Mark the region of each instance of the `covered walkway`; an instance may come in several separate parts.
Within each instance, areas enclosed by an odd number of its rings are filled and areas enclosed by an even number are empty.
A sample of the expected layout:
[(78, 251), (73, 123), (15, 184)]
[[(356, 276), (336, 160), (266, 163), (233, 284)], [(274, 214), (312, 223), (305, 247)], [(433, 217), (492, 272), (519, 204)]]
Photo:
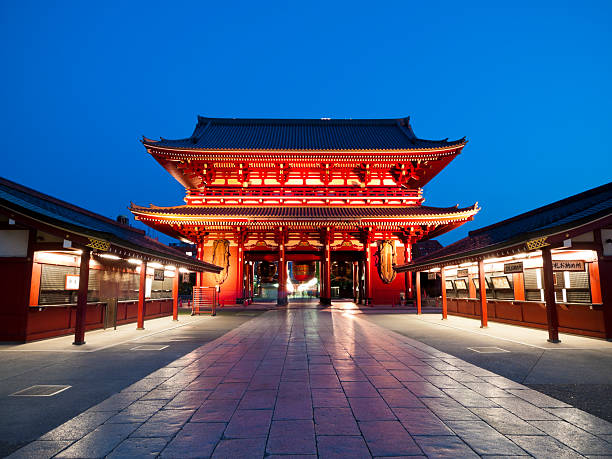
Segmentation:
[(294, 454), (324, 457), (353, 457), (421, 455), (432, 457), (477, 457), (481, 455), (532, 455), (536, 457), (575, 457), (612, 454), (612, 425), (550, 397), (415, 340), (387, 330), (348, 312), (291, 309), (264, 313), (211, 342), (174, 361), (19, 450), (11, 457), (155, 457), (257, 457)]

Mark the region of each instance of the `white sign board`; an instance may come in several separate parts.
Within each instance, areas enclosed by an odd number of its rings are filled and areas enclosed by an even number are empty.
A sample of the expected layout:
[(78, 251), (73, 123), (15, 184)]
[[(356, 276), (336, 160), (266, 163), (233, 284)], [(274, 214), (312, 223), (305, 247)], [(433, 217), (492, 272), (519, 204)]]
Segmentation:
[(145, 290), (145, 298), (151, 298), (152, 285), (153, 279), (149, 277), (146, 277)]
[(79, 288), (79, 275), (73, 275), (67, 274), (65, 280), (65, 290), (78, 290)]

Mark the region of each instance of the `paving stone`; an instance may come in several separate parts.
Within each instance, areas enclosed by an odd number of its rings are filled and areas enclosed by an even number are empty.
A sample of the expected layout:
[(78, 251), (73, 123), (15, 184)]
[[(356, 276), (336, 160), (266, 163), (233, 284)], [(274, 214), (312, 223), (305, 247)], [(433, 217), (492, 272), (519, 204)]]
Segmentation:
[(353, 411), (355, 418), (359, 421), (393, 420), (397, 419), (382, 397), (375, 398), (371, 397), (366, 398), (349, 398), (349, 403)]
[(275, 390), (248, 390), (243, 397), (238, 406), (238, 409), (273, 409), (276, 401), (277, 391)]
[(274, 411), (274, 420), (283, 420), (312, 419), (313, 415), (312, 400), (309, 392), (308, 394), (303, 394), (297, 398), (279, 398), (277, 399)]
[(180, 410), (187, 409), (196, 409), (200, 407), (204, 402), (212, 391), (210, 390), (201, 390), (199, 391), (183, 391), (179, 393), (171, 400), (165, 405), (164, 404), (164, 409), (176, 409)]
[(404, 387), (401, 382), (394, 377), (390, 375), (368, 375), (368, 377), (373, 386), (378, 390), (383, 389), (400, 389)]
[(341, 386), (340, 382), (338, 378), (335, 373), (333, 374), (310, 374), (310, 384), (311, 388), (340, 388)]
[(109, 459), (127, 459), (153, 457), (157, 457), (168, 443), (168, 438), (128, 438), (120, 444), (106, 457)]
[(442, 389), (447, 388), (465, 388), (465, 386), (459, 382), (453, 379), (448, 376), (442, 375), (443, 376), (437, 375), (432, 376), (428, 375), (424, 375), (424, 379), (431, 383), (435, 386)]
[(453, 459), (462, 458), (477, 458), (481, 457), (477, 454), (457, 436), (414, 436), (414, 439), (419, 446), (428, 457), (437, 458), (449, 458)]
[(247, 389), (248, 383), (223, 383), (218, 385), (208, 397), (209, 400), (237, 400), (241, 399)]
[(361, 435), (354, 417), (350, 408), (315, 408), (314, 411), (315, 431), (317, 435)]
[(360, 436), (318, 436), (317, 441), (318, 457), (322, 459), (344, 459), (346, 458), (357, 459), (361, 458), (368, 459), (372, 457), (364, 439)]
[(560, 408), (570, 408), (570, 405), (531, 389), (508, 389), (507, 391), (512, 394), (534, 405), (539, 407)]
[(8, 456), (6, 456), (6, 459), (30, 459), (34, 458), (39, 459), (44, 459), (51, 458), (72, 443), (72, 441), (44, 440), (37, 440), (19, 449)]
[(173, 458), (180, 459), (210, 457), (221, 437), (226, 425), (223, 423), (187, 423), (162, 452), (160, 457), (165, 458)]
[(343, 389), (320, 389), (312, 388), (312, 401), (314, 407), (348, 407), (349, 405), (348, 400), (345, 395)]
[(379, 393), (380, 393), (387, 404), (391, 407), (408, 407), (423, 408), (424, 404), (411, 392), (407, 388), (396, 389), (392, 388), (390, 389), (385, 388), (379, 389)]
[(462, 382), (481, 382), (482, 379), (467, 372), (462, 370), (458, 370), (454, 371), (447, 370), (442, 373), (448, 376), (457, 381)]
[(218, 376), (208, 377), (203, 377), (201, 376), (192, 381), (186, 388), (187, 390), (191, 390), (195, 391), (200, 390), (214, 390), (221, 382), (223, 378)]
[(107, 423), (143, 423), (163, 407), (164, 403), (157, 401), (137, 401), (132, 404), (112, 417), (108, 419)]
[(207, 400), (202, 405), (195, 413), (190, 422), (228, 422), (233, 414), (238, 404), (239, 400)]
[(505, 409), (500, 407), (496, 408), (471, 408), (471, 410), (488, 424), (504, 435), (543, 435), (545, 434), (527, 422), (521, 419)]
[(444, 421), (451, 420), (478, 420), (478, 417), (469, 410), (461, 405), (453, 399), (449, 397), (444, 398), (425, 398), (421, 399), (425, 405), (441, 419)]
[(499, 406), (494, 402), (487, 398), (482, 396), (475, 392), (470, 389), (463, 387), (465, 388), (454, 388), (442, 389), (444, 392), (462, 405), (468, 407), (495, 407)]
[(510, 435), (509, 438), (531, 455), (538, 459), (567, 459), (582, 458), (584, 457), (553, 438), (548, 436), (534, 436), (522, 435), (518, 436)]
[(397, 379), (402, 382), (407, 381), (424, 381), (424, 378), (415, 372), (410, 369), (403, 370), (390, 370), (390, 373)]
[(266, 449), (267, 454), (316, 454), (316, 446), (313, 421), (301, 420), (294, 420), (292, 421), (273, 421), (271, 427)]
[(546, 410), (559, 418), (569, 422), (582, 429), (594, 434), (612, 435), (612, 423), (599, 418), (576, 408), (547, 408)]
[(419, 397), (446, 397), (446, 394), (432, 384), (423, 380), (424, 381), (402, 381), (403, 385), (407, 388), (414, 394)]
[(422, 408), (393, 408), (393, 411), (404, 427), (411, 435), (431, 435), (435, 436), (454, 435), (451, 429), (438, 418), (433, 412), (428, 409)]
[(507, 378), (501, 376), (485, 377), (487, 376), (481, 378), (482, 381), (488, 382), (502, 389), (525, 389), (526, 387)]
[(399, 421), (365, 421), (358, 424), (373, 456), (395, 456), (421, 454), (421, 450), (416, 444), (410, 435)]
[(96, 458), (103, 457), (110, 453), (113, 449), (133, 432), (140, 424), (103, 424), (61, 452), (55, 457), (62, 458)]
[(559, 419), (548, 412), (529, 403), (517, 397), (506, 397), (500, 398), (494, 397), (490, 399), (522, 419), (527, 421), (534, 420), (557, 420)]
[(90, 408), (86, 411), (92, 412), (107, 411), (119, 411), (125, 408), (146, 394), (146, 392), (143, 391), (139, 392), (123, 392), (113, 395), (102, 402)]
[(224, 433), (224, 438), (243, 438), (266, 437), (268, 434), (272, 417), (272, 410), (242, 410), (238, 409), (234, 413)]
[(551, 436), (580, 453), (584, 455), (612, 455), (612, 444), (605, 441), (565, 421), (531, 421), (530, 423), (542, 431)]
[(148, 392), (154, 389), (161, 384), (169, 378), (152, 377), (154, 378), (144, 378), (140, 380), (129, 386), (121, 391), (122, 393), (131, 392)]
[(527, 455), (524, 451), (506, 437), (484, 422), (482, 421), (446, 421), (446, 424), (465, 442), (477, 453), (481, 455)]
[(266, 440), (265, 438), (241, 438), (239, 439), (224, 439), (219, 442), (212, 456), (213, 459), (224, 459), (249, 458), (264, 457)]
[(512, 394), (490, 383), (486, 382), (466, 382), (461, 383), (466, 387), (483, 396), (488, 397), (512, 397)]
[(369, 381), (363, 381), (351, 382), (343, 381), (342, 386), (347, 397), (380, 397), (379, 393)]
[(103, 423), (115, 414), (115, 412), (109, 411), (95, 412), (87, 411), (77, 416), (54, 429), (42, 436), (39, 440), (53, 440), (57, 441), (64, 440), (77, 440), (81, 438), (85, 435), (90, 432)]

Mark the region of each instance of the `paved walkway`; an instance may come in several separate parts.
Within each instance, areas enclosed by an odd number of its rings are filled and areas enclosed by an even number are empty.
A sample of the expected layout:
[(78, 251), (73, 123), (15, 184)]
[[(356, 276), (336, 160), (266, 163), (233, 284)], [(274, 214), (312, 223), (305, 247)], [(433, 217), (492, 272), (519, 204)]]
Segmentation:
[(59, 457), (63, 458), (120, 457), (267, 457), (293, 455), (355, 458), (377, 456), (477, 457), (483, 455), (498, 456), (575, 457), (612, 455), (612, 424), (514, 382), (416, 341), (382, 328), (354, 315), (331, 311), (290, 309), (265, 313), (153, 373), (14, 453), (11, 457)]

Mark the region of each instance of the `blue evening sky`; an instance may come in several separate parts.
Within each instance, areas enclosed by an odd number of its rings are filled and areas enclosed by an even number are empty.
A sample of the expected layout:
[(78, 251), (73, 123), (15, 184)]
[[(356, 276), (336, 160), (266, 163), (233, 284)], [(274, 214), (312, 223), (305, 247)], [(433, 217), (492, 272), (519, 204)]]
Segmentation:
[(474, 221), (440, 238), (444, 245), (474, 229), (605, 183), (611, 180), (612, 80), (612, 1), (523, 1), (503, 2), (438, 1), (212, 2), (88, 2), (4, 0), (0, 4), (0, 96), (3, 104), (0, 114), (2, 160), (1, 176), (111, 217), (126, 213), (128, 204), (182, 205), (183, 188), (144, 151), (139, 136), (176, 138), (190, 136), (198, 115), (217, 117), (369, 118), (410, 116), (417, 136), (430, 139), (469, 137), (465, 151), (425, 188), (427, 206), (471, 205), (477, 200), (483, 208)]

